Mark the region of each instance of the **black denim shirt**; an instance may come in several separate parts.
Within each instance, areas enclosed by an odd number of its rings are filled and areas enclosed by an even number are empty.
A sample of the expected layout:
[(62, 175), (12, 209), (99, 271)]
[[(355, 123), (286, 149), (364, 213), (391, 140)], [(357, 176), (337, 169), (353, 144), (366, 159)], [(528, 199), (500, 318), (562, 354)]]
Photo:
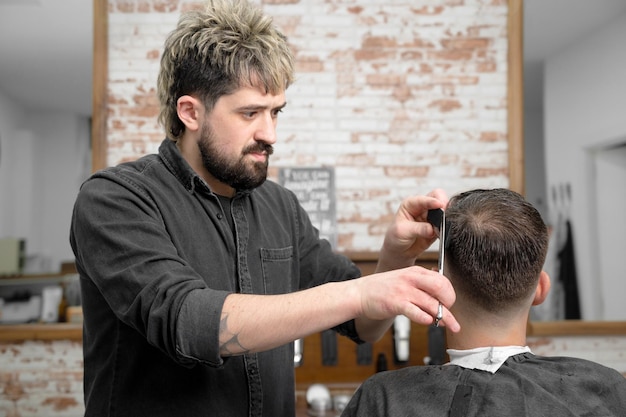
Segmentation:
[[(232, 219), (228, 219), (217, 197), (186, 163), (173, 142), (167, 139), (160, 146), (159, 153), (97, 172), (83, 184), (75, 202), (70, 238), (80, 276), (84, 319), (84, 380), (86, 416), (229, 416), (293, 416), (295, 411), (293, 343), (263, 353), (224, 358), (220, 357), (218, 335), (220, 316), (225, 297), (230, 293), (278, 294), (295, 291), (328, 282), (355, 278), (361, 273), (349, 259), (333, 253), (328, 242), (321, 240), (293, 193), (268, 180), (252, 192), (238, 192), (231, 201)], [(338, 331), (358, 341), (353, 321), (337, 327)]]

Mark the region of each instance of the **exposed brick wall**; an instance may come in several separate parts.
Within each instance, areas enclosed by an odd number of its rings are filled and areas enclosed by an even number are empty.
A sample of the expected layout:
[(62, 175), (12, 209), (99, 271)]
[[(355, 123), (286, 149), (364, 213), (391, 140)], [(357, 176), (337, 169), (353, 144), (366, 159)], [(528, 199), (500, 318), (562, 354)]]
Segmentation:
[[(270, 177), (276, 180), (278, 167), (305, 166), (330, 166), (335, 167), (339, 250), (378, 251), (385, 228), (403, 197), (441, 187), (451, 194), (468, 188), (508, 186), (507, 98), (507, 0), (452, 0), (437, 2), (426, 0), (257, 0), (288, 37), (297, 59), (297, 82), (286, 91), (289, 104), (279, 118), (278, 139), (272, 159)], [(165, 37), (175, 26), (181, 11), (203, 5), (200, 1), (109, 0), (108, 164), (113, 165), (156, 150), (164, 135), (156, 120), (158, 109), (155, 90), (160, 55)]]
[(33, 341), (12, 344), (0, 343), (0, 417), (79, 417), (84, 415), (83, 386), (83, 370), (82, 343), (62, 340), (53, 342)]
[[(82, 377), (82, 343), (61, 340), (52, 342), (37, 341), (12, 344), (0, 343), (0, 417), (81, 417), (84, 411)], [(617, 370), (626, 376), (626, 336), (562, 336), (530, 338), (528, 342), (534, 353), (541, 355), (559, 355), (574, 356), (596, 361)]]

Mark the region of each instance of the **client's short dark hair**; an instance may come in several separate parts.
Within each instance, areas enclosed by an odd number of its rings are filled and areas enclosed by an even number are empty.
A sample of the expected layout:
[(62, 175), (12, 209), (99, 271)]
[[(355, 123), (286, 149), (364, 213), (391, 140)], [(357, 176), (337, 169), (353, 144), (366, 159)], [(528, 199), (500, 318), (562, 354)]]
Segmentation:
[(510, 305), (517, 304), (528, 298), (534, 291), (545, 260), (548, 244), (548, 230), (539, 212), (519, 194), (507, 189), (478, 189), (464, 192), (452, 197), (446, 210), (447, 235), (446, 240), (446, 274), (458, 293), (463, 294), (486, 311), (496, 312)]

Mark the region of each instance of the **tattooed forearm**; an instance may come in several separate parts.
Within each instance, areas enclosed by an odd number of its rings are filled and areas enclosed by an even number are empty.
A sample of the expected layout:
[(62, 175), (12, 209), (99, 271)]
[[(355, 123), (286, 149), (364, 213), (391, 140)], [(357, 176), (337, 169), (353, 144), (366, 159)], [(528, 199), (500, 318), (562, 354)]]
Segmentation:
[(238, 337), (240, 336), (236, 333), (233, 333), (229, 330), (228, 325), (228, 313), (224, 313), (220, 322), (219, 338), (220, 340), (220, 351), (221, 355), (226, 356), (231, 356), (244, 354), (249, 353), (249, 350), (240, 343)]

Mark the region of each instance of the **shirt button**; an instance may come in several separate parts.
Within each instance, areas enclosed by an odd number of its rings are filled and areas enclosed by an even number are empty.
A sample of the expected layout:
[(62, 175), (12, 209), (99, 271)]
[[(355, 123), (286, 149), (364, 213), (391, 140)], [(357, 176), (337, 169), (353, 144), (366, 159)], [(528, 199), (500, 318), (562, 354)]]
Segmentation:
[(224, 216), (220, 213), (217, 213), (217, 217), (220, 221), (223, 217)]

